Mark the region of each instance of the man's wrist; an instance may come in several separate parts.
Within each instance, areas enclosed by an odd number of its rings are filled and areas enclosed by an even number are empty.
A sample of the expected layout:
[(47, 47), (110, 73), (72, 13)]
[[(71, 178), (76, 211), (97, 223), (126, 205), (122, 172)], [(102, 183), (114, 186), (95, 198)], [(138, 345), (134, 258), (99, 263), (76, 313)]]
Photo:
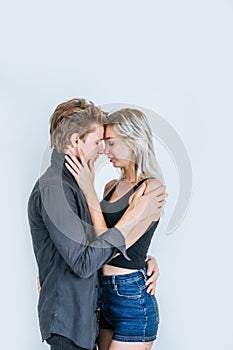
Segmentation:
[(118, 222), (115, 226), (118, 230), (120, 230), (124, 237), (127, 238), (127, 237), (131, 232), (137, 223), (137, 219), (134, 214), (129, 208), (127, 211)]

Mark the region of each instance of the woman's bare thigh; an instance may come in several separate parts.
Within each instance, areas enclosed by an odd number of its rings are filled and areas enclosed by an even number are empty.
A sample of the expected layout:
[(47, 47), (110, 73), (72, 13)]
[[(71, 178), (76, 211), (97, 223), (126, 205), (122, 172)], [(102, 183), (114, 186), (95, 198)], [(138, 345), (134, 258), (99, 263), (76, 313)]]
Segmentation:
[(149, 350), (152, 348), (153, 342), (121, 342), (113, 340), (112, 341), (109, 350)]

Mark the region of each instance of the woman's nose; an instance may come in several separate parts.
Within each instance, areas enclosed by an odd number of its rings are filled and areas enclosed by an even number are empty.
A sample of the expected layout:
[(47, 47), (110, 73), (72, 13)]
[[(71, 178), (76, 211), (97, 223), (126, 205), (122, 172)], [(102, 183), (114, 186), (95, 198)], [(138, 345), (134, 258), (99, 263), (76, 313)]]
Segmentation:
[(109, 154), (109, 151), (107, 145), (105, 144), (104, 152), (105, 154)]

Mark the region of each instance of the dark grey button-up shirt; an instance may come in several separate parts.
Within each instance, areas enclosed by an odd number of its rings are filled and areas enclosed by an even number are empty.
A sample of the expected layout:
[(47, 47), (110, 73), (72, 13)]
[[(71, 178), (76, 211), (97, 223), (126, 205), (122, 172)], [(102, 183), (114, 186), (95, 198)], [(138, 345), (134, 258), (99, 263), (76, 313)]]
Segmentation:
[(41, 289), (38, 306), (40, 328), (43, 340), (49, 338), (52, 332), (71, 339), (76, 344), (84, 348), (90, 349), (94, 347), (98, 330), (96, 314), (98, 289), (98, 279), (97, 270), (110, 260), (119, 251), (127, 258), (124, 238), (120, 231), (115, 228), (108, 230), (96, 239), (94, 233), (88, 208), (83, 194), (72, 176), (64, 166), (64, 155), (53, 150), (51, 165), (35, 185), (29, 199), (28, 208), (28, 213), (34, 251), (38, 266)]

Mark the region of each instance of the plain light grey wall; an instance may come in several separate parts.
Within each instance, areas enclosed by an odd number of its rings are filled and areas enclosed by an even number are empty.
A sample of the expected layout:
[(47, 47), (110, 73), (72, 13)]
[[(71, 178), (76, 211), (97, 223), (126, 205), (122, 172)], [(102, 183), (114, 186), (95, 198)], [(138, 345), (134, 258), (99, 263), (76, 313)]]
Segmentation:
[[(153, 242), (151, 252), (157, 256), (161, 271), (157, 291), (161, 312), (161, 322), (158, 340), (153, 349), (162, 350), (233, 349), (232, 326), (232, 259), (231, 198), (229, 191), (232, 186), (232, 168), (229, 154), (231, 134), (233, 63), (232, 39), (233, 21), (233, 4), (231, 0), (161, 1), (120, 0), (116, 2), (104, 0), (97, 1), (57, 0), (35, 2), (26, 0), (1, 3), (0, 19), (1, 47), (0, 69), (2, 166), (1, 171), (1, 296), (0, 300), (2, 337), (1, 348), (16, 348), (20, 350), (47, 350), (47, 345), (40, 343), (36, 310), (37, 297), (36, 284), (37, 271), (32, 251), (26, 215), (26, 205), (29, 193), (39, 173), (41, 156), (48, 141), (48, 118), (57, 104), (75, 96), (88, 98), (99, 104), (115, 102), (129, 103), (150, 108), (165, 117), (181, 136), (192, 161), (194, 180), (194, 191), (189, 211), (182, 225), (170, 237), (164, 234), (161, 227)], [(171, 195), (178, 182), (175, 171), (166, 159), (167, 155), (161, 147), (161, 158), (172, 172), (167, 174)], [(170, 195), (170, 206), (176, 196)]]

